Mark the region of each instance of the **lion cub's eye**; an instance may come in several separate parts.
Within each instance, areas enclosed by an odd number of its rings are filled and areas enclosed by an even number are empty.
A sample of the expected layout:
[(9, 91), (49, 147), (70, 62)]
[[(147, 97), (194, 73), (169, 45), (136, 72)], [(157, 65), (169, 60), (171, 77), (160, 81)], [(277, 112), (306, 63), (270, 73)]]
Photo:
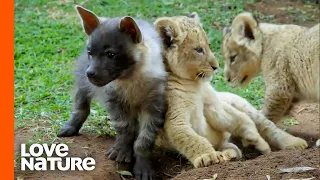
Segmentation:
[(204, 54), (204, 51), (202, 47), (197, 47), (196, 49), (195, 47), (196, 52), (200, 54)]
[(234, 55), (230, 57), (230, 64), (232, 64), (235, 60), (236, 55)]

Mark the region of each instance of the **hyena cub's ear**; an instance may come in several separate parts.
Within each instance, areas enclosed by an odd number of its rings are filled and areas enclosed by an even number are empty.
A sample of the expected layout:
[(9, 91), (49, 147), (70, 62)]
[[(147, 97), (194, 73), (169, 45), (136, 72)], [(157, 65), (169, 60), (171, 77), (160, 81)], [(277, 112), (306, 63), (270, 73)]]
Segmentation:
[(235, 17), (235, 18), (232, 23), (232, 34), (236, 41), (238, 45), (243, 45), (247, 43), (249, 41), (255, 40), (260, 38), (260, 33), (259, 24), (257, 20), (251, 13), (245, 12), (244, 12)]
[(138, 26), (133, 18), (128, 16), (126, 16), (122, 18), (119, 24), (119, 30), (129, 35), (132, 39), (134, 43), (138, 43), (142, 42), (142, 35), (140, 30)]
[(97, 16), (92, 12), (91, 11), (86, 9), (81, 6), (77, 5), (75, 8), (79, 15), (82, 21), (82, 25), (85, 32), (89, 37), (93, 31), (100, 25), (100, 22), (98, 16)]
[(182, 41), (183, 39), (182, 34), (180, 28), (173, 20), (169, 18), (164, 17), (156, 20), (154, 23), (156, 30), (159, 34), (162, 39), (163, 39), (163, 43), (165, 47), (166, 48), (168, 48), (172, 46), (170, 45), (176, 44)]

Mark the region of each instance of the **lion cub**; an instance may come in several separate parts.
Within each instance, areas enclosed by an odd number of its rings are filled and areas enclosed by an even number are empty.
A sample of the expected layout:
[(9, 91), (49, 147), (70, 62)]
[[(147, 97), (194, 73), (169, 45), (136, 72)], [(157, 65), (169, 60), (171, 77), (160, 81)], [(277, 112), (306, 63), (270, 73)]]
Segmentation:
[(268, 118), (275, 121), (282, 117), (291, 105), (293, 98), (302, 99), (318, 102), (320, 101), (320, 94), (319, 63), (320, 59), (319, 55), (320, 51), (320, 24), (310, 28), (303, 27), (295, 25), (279, 25), (263, 23), (259, 23), (250, 13), (245, 12), (238, 15), (233, 21), (232, 26), (224, 29), (224, 37), (222, 49), (225, 63), (225, 76), (227, 80), (235, 85), (246, 86), (250, 80), (262, 72), (266, 88), (263, 111)]
[(268, 144), (259, 134), (254, 123), (248, 115), (234, 108), (229, 104), (219, 100), (216, 92), (211, 85), (210, 82), (214, 70), (218, 68), (218, 62), (210, 49), (208, 40), (205, 32), (198, 21), (198, 17), (190, 18), (181, 16), (175, 17), (165, 17), (157, 19), (155, 22), (156, 29), (163, 39), (164, 45), (164, 59), (168, 73), (167, 92), (167, 99), (168, 107), (163, 131), (160, 134), (157, 143), (163, 146), (175, 149), (187, 157), (192, 162), (195, 167), (201, 167), (228, 160), (241, 157), (241, 151), (233, 144), (228, 141), (231, 134), (241, 137), (245, 145), (249, 144), (253, 145), (264, 154), (270, 153), (270, 148)]
[(279, 120), (289, 109), (294, 99), (306, 100), (316, 102), (320, 102), (320, 80), (319, 75), (320, 63), (320, 40), (320, 23), (311, 28), (308, 28), (295, 25), (280, 25), (260, 23), (253, 17), (251, 13), (246, 12), (240, 14), (234, 19), (231, 27), (225, 28), (223, 32), (224, 36), (223, 45), (222, 49), (225, 63), (224, 67), (226, 80), (237, 86), (246, 86), (250, 80), (262, 72), (265, 85), (264, 105), (262, 110), (266, 117), (274, 121)]

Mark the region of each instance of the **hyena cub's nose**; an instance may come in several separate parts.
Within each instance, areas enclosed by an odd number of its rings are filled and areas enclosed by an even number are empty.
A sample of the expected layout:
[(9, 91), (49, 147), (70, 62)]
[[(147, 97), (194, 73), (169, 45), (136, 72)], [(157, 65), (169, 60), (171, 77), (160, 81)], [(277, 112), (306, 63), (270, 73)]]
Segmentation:
[(90, 78), (92, 78), (96, 76), (96, 72), (92, 70), (89, 70), (85, 73), (87, 73), (87, 77)]

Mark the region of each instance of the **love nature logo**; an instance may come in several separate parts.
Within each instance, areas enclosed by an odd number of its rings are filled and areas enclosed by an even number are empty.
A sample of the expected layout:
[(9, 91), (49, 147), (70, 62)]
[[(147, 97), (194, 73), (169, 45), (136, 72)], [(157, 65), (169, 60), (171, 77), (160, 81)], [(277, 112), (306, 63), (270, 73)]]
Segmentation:
[[(85, 171), (83, 170), (90, 171), (95, 169), (95, 160), (91, 157), (87, 157), (83, 159), (79, 157), (67, 157), (69, 149), (67, 145), (62, 143), (60, 144), (53, 144), (49, 146), (48, 144), (33, 144), (27, 149), (26, 144), (21, 144), (21, 170), (25, 171), (27, 167), (30, 171), (39, 171), (56, 170), (56, 168), (61, 171), (65, 171), (69, 170), (73, 171), (76, 170)], [(53, 157), (54, 153), (57, 156)]]

